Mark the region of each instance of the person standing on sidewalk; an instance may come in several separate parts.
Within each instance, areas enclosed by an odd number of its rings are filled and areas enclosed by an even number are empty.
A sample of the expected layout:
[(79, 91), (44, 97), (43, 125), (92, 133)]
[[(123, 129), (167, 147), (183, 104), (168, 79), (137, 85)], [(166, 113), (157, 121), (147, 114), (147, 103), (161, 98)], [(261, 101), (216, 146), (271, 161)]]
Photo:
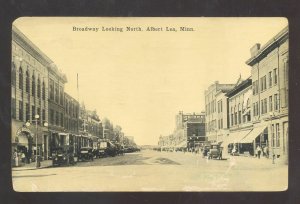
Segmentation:
[(258, 157), (258, 159), (260, 159), (261, 151), (261, 149), (259, 145), (258, 145), (256, 149)]

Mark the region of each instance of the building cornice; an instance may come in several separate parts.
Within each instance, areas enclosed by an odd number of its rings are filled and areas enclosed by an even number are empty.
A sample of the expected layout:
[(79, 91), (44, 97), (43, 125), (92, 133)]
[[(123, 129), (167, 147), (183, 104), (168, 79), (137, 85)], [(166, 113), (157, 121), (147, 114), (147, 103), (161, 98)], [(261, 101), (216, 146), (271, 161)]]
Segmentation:
[(277, 47), (288, 39), (288, 32), (289, 34), (288, 26), (282, 30), (275, 36), (269, 41), (252, 57), (246, 61), (246, 64), (252, 66), (263, 58), (269, 53)]

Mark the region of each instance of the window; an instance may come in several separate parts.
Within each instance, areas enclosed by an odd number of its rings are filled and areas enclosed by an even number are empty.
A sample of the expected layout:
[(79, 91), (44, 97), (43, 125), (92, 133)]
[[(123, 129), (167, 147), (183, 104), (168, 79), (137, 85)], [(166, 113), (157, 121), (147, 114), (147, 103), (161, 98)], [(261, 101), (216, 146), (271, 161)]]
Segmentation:
[(274, 109), (275, 111), (279, 110), (279, 101), (278, 94), (275, 94), (274, 97)]
[(45, 82), (43, 80), (42, 87), (42, 99), (45, 100), (45, 92), (46, 94), (45, 89)]
[(50, 80), (50, 99), (53, 100), (54, 100), (54, 82), (51, 78)]
[(274, 77), (274, 84), (277, 84), (278, 78), (277, 72), (277, 68), (276, 67), (273, 71)]
[(234, 123), (236, 126), (237, 122), (237, 111), (235, 106), (234, 111)]
[(37, 97), (39, 97), (40, 99), (41, 93), (41, 85), (40, 78), (38, 78), (37, 85)]
[(224, 111), (222, 109), (222, 99), (220, 102), (220, 112)]
[(30, 107), (28, 103), (26, 103), (26, 114), (25, 118), (26, 116), (26, 121), (29, 121), (30, 119)]
[(254, 102), (253, 105), (253, 115), (256, 116), (256, 106)]
[(264, 91), (266, 88), (266, 76), (262, 76), (264, 77), (261, 77), (260, 81), (261, 85), (261, 91)]
[(35, 120), (35, 106), (32, 106), (32, 120)]
[(50, 123), (53, 124), (54, 124), (54, 110), (52, 109), (50, 109)]
[(271, 129), (271, 135), (272, 143), (272, 147), (275, 147), (275, 135), (274, 128), (274, 124), (272, 124)]
[(276, 147), (280, 147), (280, 134), (279, 123), (277, 123), (276, 126)]
[(57, 82), (55, 85), (55, 102), (58, 103), (59, 103), (59, 90)]
[(19, 101), (19, 120), (22, 121), (23, 121), (23, 101)]
[(267, 110), (267, 98), (265, 98), (264, 101), (264, 113), (265, 113), (269, 112)]
[(269, 87), (272, 87), (272, 71), (270, 71), (269, 74)]
[(55, 125), (57, 125), (58, 127), (59, 123), (59, 114), (56, 110), (55, 117)]
[(17, 99), (13, 98), (11, 100), (11, 117), (15, 119), (16, 119), (16, 100)]
[(16, 64), (12, 63), (12, 67), (11, 78), (11, 84), (14, 86), (16, 86), (16, 70), (15, 65)]
[(60, 126), (63, 127), (63, 113), (60, 113)]
[(40, 120), (40, 123), (43, 124), (41, 112), (40, 113), (40, 108), (37, 108), (37, 113), (36, 114), (40, 116), (38, 120)]
[(24, 83), (26, 83), (25, 87), (26, 85), (25, 89), (28, 94), (30, 91), (30, 81), (29, 77), (30, 79), (29, 75), (29, 71), (27, 69), (26, 74), (26, 82)]
[(42, 111), (42, 119), (44, 123), (46, 119), (46, 113), (44, 108)]
[(269, 96), (269, 110), (270, 112), (273, 111), (273, 105), (272, 96)]
[(264, 111), (263, 100), (261, 100), (261, 114), (264, 114)]
[(32, 78), (32, 96), (35, 96), (35, 77), (33, 73)]
[(60, 105), (63, 105), (63, 98), (64, 100), (63, 94), (64, 92), (62, 87), (60, 87)]
[(21, 66), (19, 69), (19, 89), (23, 90), (23, 72)]
[(243, 123), (241, 121), (241, 110), (239, 110), (238, 115), (239, 124)]

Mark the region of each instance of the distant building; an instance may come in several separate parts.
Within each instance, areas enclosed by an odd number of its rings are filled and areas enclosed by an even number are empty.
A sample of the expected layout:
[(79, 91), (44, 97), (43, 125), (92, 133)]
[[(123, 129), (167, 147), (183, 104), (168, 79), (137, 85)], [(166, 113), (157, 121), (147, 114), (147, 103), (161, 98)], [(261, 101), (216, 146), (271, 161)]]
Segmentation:
[(205, 90), (205, 107), (206, 119), (205, 117), (206, 123), (206, 135), (208, 139), (208, 141), (213, 142), (220, 142), (223, 140), (224, 136), (228, 134), (228, 100), (226, 94), (229, 91), (234, 88), (235, 84), (220, 84), (217, 80), (215, 83), (209, 86), (207, 90)]
[(64, 116), (64, 127), (67, 132), (67, 137), (66, 144), (68, 145), (72, 145), (74, 148), (74, 152), (76, 152), (79, 150), (80, 146), (79, 124), (79, 102), (71, 96), (65, 92), (64, 97), (64, 111), (65, 109)]

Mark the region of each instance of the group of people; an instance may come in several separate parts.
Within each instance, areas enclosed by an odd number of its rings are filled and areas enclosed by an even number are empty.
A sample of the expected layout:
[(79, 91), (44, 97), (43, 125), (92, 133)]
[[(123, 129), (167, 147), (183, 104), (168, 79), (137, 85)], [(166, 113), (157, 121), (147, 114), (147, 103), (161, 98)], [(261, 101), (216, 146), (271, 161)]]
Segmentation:
[(264, 144), (261, 148), (260, 145), (257, 145), (255, 152), (255, 156), (259, 158), (257, 159), (260, 159), (261, 155), (267, 157), (268, 159), (269, 155), (269, 150), (267, 146), (265, 145)]
[(30, 155), (29, 151), (23, 150), (14, 149), (13, 157), (14, 165), (16, 166), (20, 166), (22, 164), (27, 164), (25, 163), (29, 164), (31, 161), (31, 153)]

